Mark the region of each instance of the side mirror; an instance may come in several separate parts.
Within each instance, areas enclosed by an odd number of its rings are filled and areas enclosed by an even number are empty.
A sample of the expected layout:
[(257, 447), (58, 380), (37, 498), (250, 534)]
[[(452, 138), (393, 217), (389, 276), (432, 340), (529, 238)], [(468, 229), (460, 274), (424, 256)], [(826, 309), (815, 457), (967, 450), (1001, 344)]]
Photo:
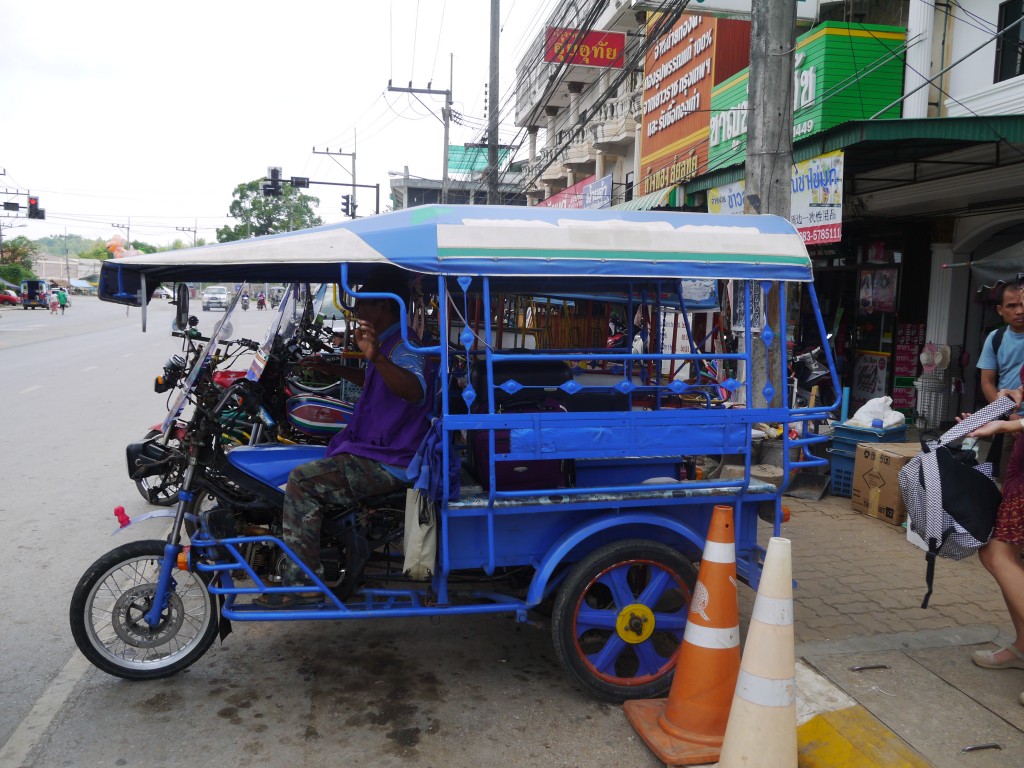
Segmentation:
[(174, 303), (176, 307), (174, 320), (171, 328), (176, 331), (183, 331), (187, 329), (189, 325), (189, 306), (190, 294), (188, 285), (184, 283), (177, 283), (175, 290), (175, 299)]

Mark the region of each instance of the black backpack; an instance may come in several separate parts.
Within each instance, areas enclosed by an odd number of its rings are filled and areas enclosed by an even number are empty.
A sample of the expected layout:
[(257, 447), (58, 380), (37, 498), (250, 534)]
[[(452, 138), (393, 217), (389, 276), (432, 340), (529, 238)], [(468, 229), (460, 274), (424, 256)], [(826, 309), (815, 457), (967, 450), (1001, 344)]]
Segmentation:
[(972, 452), (951, 448), (968, 434), (982, 425), (1013, 412), (1018, 406), (1009, 397), (1002, 397), (953, 427), (936, 440), (922, 440), (922, 452), (910, 460), (899, 472), (899, 485), (908, 514), (910, 530), (923, 540), (926, 553), (926, 579), (927, 591), (921, 607), (926, 608), (931, 597), (936, 556), (957, 560), (967, 558), (987, 543), (993, 530), (1002, 494), (993, 479), (991, 463), (978, 464)]

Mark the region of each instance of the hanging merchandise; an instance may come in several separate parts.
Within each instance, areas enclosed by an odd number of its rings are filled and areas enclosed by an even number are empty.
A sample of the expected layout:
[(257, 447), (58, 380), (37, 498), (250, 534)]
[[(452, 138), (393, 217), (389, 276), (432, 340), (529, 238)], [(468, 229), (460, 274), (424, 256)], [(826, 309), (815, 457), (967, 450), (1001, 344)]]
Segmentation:
[(919, 358), (922, 364), (922, 368), (925, 373), (941, 372), (947, 368), (951, 360), (951, 350), (949, 346), (943, 344), (939, 345), (929, 341), (924, 347)]

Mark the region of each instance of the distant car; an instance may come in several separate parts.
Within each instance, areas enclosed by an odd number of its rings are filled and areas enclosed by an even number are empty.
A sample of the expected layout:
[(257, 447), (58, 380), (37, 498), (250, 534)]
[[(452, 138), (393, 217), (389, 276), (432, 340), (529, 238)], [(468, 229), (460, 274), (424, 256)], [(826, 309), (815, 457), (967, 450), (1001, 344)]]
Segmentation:
[(152, 297), (155, 298), (160, 298), (169, 299), (173, 298), (174, 294), (170, 289), (165, 286), (160, 286), (153, 292)]
[(12, 290), (5, 290), (0, 293), (0, 305), (11, 305), (16, 306), (21, 303), (20, 298), (16, 292)]
[(227, 288), (222, 286), (210, 286), (202, 293), (202, 308), (207, 311), (215, 307), (226, 311), (229, 304), (229, 296)]

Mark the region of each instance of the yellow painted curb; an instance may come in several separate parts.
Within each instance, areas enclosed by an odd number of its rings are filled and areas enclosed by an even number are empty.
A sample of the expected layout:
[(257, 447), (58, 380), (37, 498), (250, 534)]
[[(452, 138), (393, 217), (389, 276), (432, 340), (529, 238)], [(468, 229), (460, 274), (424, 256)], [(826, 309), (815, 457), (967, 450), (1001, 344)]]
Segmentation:
[(798, 728), (798, 768), (891, 768), (896, 765), (905, 768), (932, 768), (930, 764), (897, 735), (887, 728), (862, 706), (855, 706), (816, 715)]

